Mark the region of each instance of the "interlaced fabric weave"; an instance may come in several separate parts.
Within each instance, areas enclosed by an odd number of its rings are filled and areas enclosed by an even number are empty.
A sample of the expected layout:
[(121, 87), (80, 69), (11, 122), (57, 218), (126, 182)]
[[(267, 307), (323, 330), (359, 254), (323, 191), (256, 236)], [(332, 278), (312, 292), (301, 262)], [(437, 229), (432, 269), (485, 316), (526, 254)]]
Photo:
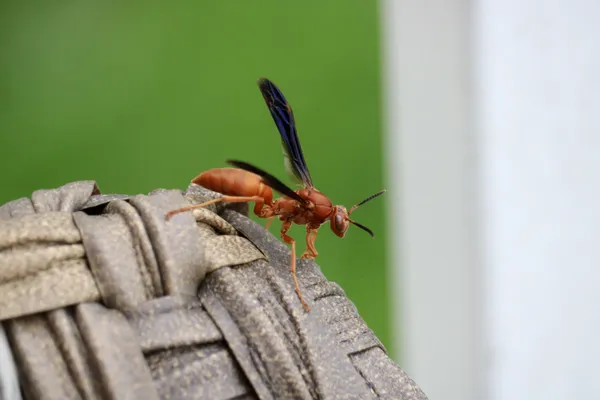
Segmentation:
[(160, 399), (427, 399), (424, 393), (387, 355), (384, 347), (360, 317), (339, 286), (327, 280), (313, 261), (298, 260), (298, 278), (312, 311), (306, 314), (297, 298), (289, 271), (290, 248), (246, 216), (247, 204), (213, 206), (177, 215), (165, 222), (166, 211), (219, 196), (193, 184), (185, 192), (161, 189), (144, 196), (101, 195), (94, 181), (80, 181), (56, 189), (35, 191), (31, 196), (0, 206), (0, 399)]

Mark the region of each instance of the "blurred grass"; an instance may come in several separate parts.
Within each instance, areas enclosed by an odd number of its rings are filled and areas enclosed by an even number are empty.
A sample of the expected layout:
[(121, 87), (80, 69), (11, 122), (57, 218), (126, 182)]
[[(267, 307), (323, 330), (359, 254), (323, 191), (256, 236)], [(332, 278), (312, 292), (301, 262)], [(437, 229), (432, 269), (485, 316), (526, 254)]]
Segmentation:
[[(382, 187), (378, 16), (375, 2), (348, 0), (344, 2), (312, 1), (295, 4), (271, 0), (258, 3), (237, 1), (176, 3), (41, 1), (0, 3), (0, 139), (2, 179), (1, 203), (31, 194), (35, 189), (56, 187), (73, 180), (95, 179), (103, 193), (145, 193), (160, 187), (185, 189), (192, 177), (204, 170), (225, 165), (224, 159), (233, 158), (249, 161), (286, 180), (278, 134), (257, 88), (256, 79), (265, 75), (280, 87), (292, 105), (306, 157), (315, 185), (335, 202), (349, 207)], [(389, 303), (385, 282), (386, 273), (384, 195), (352, 215), (377, 233), (375, 240), (354, 227), (342, 241), (323, 226), (316, 244), (320, 253), (318, 261), (327, 277), (341, 285), (372, 329), (390, 350), (391, 340), (387, 318)], [(294, 227), (291, 232), (304, 250), (303, 227)], [(276, 233), (279, 223), (274, 223), (270, 231)]]

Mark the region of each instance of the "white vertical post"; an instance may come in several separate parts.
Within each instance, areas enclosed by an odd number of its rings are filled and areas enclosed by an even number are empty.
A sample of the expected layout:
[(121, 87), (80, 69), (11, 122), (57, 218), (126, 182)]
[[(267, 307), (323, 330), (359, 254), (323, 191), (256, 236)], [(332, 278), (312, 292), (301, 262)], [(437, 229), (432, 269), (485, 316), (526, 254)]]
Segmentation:
[(600, 2), (592, 0), (547, 1), (480, 0), (475, 11), (473, 35), (477, 92), (477, 131), (480, 137), (482, 212), (486, 342), (489, 362), (487, 394), (490, 399), (538, 400), (600, 398), (600, 265)]
[(480, 325), (479, 276), (476, 259), (477, 238), (475, 221), (476, 209), (474, 180), (476, 176), (470, 114), (469, 2), (453, 0), (384, 0), (382, 4), (384, 69), (383, 88), (385, 96), (388, 145), (387, 149), (391, 237), (393, 293), (397, 295), (397, 314), (394, 326), (402, 365), (432, 399), (459, 400), (479, 400), (480, 364), (478, 329)]
[(402, 365), (432, 399), (550, 400), (600, 397), (600, 380), (596, 376), (600, 368), (600, 2), (593, 0), (548, 1), (482, 0), (472, 2), (452, 0), (382, 0), (385, 99), (388, 146), (392, 275), (397, 304), (395, 326)]

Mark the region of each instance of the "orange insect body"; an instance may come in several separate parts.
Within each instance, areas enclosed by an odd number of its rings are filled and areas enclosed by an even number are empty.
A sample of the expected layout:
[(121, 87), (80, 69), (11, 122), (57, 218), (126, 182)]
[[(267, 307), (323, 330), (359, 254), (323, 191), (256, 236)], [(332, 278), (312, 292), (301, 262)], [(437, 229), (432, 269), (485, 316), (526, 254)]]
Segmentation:
[[(261, 218), (271, 218), (277, 216), (282, 222), (280, 234), (283, 241), (291, 245), (291, 258), (290, 269), (297, 294), (307, 312), (310, 308), (302, 296), (296, 275), (295, 240), (287, 234), (293, 223), (306, 226), (306, 251), (302, 254), (302, 258), (314, 259), (318, 254), (314, 245), (319, 227), (329, 220), (331, 229), (339, 238), (344, 237), (351, 223), (374, 237), (372, 230), (350, 219), (350, 214), (360, 206), (384, 193), (383, 190), (368, 197), (348, 210), (343, 206), (335, 205), (323, 194), (315, 188), (306, 165), (296, 130), (296, 126), (292, 110), (281, 92), (272, 82), (264, 78), (259, 80), (259, 87), (279, 131), (286, 159), (286, 166), (296, 180), (301, 181), (304, 187), (295, 191), (267, 172), (245, 162), (229, 160), (229, 164), (238, 168), (216, 168), (199, 174), (192, 182), (223, 195), (222, 197), (168, 212), (167, 219), (178, 213), (188, 211), (219, 202), (255, 202), (254, 213)], [(273, 201), (273, 189), (284, 196)]]
[(216, 168), (200, 173), (192, 182), (208, 189), (222, 194), (226, 196), (243, 197), (258, 197), (255, 201), (254, 213), (261, 218), (269, 218), (277, 215), (282, 220), (290, 220), (297, 225), (308, 225), (312, 228), (317, 228), (331, 218), (335, 209), (328, 197), (315, 189), (302, 189), (295, 191), (299, 196), (307, 200), (308, 204), (304, 205), (293, 199), (283, 197), (273, 201), (273, 193), (271, 188), (265, 184), (260, 176), (247, 171), (235, 168)]

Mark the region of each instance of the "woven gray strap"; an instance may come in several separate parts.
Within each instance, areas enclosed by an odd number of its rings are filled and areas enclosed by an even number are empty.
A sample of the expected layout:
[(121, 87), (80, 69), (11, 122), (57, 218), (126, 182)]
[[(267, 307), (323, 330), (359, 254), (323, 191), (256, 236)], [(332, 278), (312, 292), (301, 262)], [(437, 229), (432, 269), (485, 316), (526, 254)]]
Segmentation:
[(289, 248), (246, 216), (247, 205), (215, 206), (177, 215), (167, 222), (163, 217), (167, 211), (218, 196), (193, 184), (186, 193), (162, 189), (145, 196), (101, 195), (93, 181), (71, 183), (58, 189), (35, 192), (30, 199), (21, 199), (0, 206), (0, 319), (8, 337), (9, 351), (16, 361), (21, 387), (26, 398), (47, 399), (69, 398), (148, 399), (170, 398), (349, 399), (391, 398), (396, 399), (425, 399), (423, 392), (386, 356), (385, 349), (359, 316), (338, 285), (327, 281), (314, 261), (298, 260), (298, 277), (313, 311), (305, 313), (295, 294), (289, 271)]

